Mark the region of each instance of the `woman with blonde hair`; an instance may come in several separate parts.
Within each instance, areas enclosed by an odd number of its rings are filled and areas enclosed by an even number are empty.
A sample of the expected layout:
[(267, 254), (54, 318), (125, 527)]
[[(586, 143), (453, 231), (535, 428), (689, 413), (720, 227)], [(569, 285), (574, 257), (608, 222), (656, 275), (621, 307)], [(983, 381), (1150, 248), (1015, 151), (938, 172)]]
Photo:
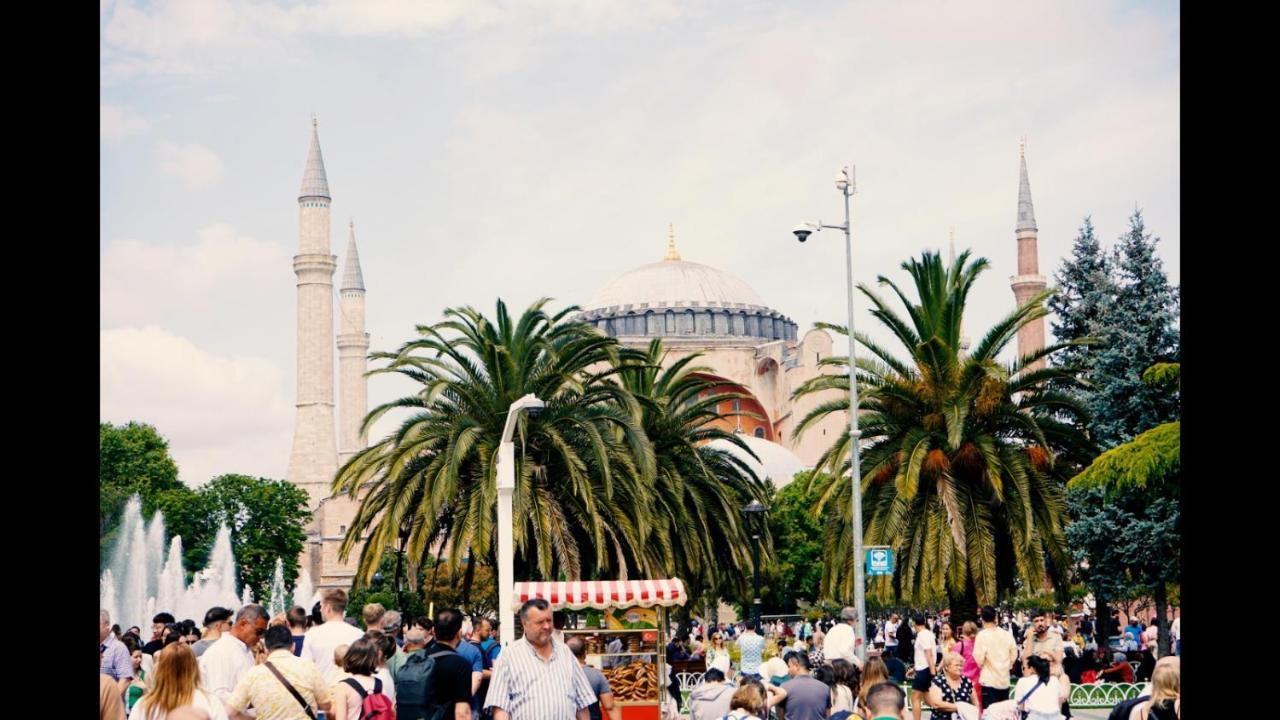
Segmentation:
[(159, 654), (158, 660), (148, 678), (149, 688), (133, 707), (128, 720), (167, 720), (172, 712), (180, 708), (193, 707), (207, 712), (212, 720), (227, 720), (226, 713), (219, 699), (199, 689), (200, 675), (195, 656), (189, 646), (183, 643), (175, 643), (165, 647)]
[[(971, 620), (964, 623), (961, 630), (961, 639), (956, 650), (965, 660), (963, 673), (969, 680), (973, 688), (979, 688), (980, 667), (974, 657), (973, 652), (978, 632), (978, 628), (975, 622)], [(981, 714), (981, 704), (980, 691), (974, 697), (974, 704)]]
[(721, 671), (728, 679), (731, 675), (731, 660), (729, 650), (725, 644), (723, 634), (717, 631), (712, 634), (705, 652), (705, 662), (707, 668), (715, 668)]
[(1141, 705), (1136, 708), (1136, 720), (1175, 720), (1180, 717), (1180, 668), (1174, 664), (1162, 664), (1155, 668), (1152, 678), (1152, 692), (1150, 701)]

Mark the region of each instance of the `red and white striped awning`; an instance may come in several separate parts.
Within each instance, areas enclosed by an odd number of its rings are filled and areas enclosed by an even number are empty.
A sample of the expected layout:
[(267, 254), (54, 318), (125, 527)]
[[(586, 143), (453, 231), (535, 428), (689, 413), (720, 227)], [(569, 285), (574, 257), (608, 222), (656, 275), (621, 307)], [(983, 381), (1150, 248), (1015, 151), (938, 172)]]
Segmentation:
[(546, 599), (554, 609), (565, 608), (576, 610), (587, 608), (600, 609), (639, 606), (643, 607), (684, 605), (689, 597), (680, 579), (658, 579), (654, 580), (608, 581), (516, 582), (511, 605), (517, 610), (525, 601), (534, 598)]

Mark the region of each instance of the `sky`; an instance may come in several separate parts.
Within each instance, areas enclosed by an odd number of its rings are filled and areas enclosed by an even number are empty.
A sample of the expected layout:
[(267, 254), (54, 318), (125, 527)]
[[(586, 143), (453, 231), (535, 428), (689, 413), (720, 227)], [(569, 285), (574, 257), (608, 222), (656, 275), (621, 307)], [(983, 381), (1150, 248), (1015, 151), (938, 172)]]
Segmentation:
[[(183, 480), (194, 486), (227, 471), (284, 478), (290, 449), (295, 400), (297, 204), (313, 113), (317, 116), (332, 198), (332, 251), (341, 256), (353, 221), (365, 280), (372, 351), (393, 350), (450, 306), (473, 305), (490, 315), (498, 297), (517, 310), (546, 295), (559, 307), (586, 302), (599, 286), (635, 267), (663, 258), (670, 223), (683, 259), (708, 264), (744, 279), (769, 304), (808, 329), (815, 321), (846, 322), (843, 236), (831, 230), (797, 244), (789, 230), (802, 219), (838, 224), (844, 211), (833, 181), (843, 164), (856, 164), (857, 192), (852, 202), (855, 281), (874, 285), (879, 274), (905, 280), (899, 263), (927, 249), (946, 250), (948, 238), (992, 262), (970, 296), (965, 329), (974, 338), (1012, 308), (1019, 139), (1024, 137), (1039, 234), (1040, 272), (1052, 278), (1087, 214), (1108, 248), (1140, 207), (1171, 282), (1180, 282), (1180, 26), (1178, 3), (997, 1), (736, 2), (655, 0), (276, 0), (100, 0), (101, 420), (151, 422), (169, 440)], [(370, 407), (413, 390), (401, 381), (380, 376), (369, 381)], [(881, 339), (860, 296), (855, 324)]]

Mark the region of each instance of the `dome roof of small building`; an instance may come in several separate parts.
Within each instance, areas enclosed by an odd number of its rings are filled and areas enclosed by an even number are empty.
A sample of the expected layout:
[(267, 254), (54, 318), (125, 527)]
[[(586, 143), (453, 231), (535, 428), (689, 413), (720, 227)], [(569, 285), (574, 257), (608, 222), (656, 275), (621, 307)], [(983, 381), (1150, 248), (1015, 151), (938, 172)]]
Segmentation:
[(797, 473), (811, 469), (790, 450), (782, 445), (765, 439), (743, 434), (736, 435), (754, 452), (759, 459), (752, 458), (735, 445), (724, 439), (719, 439), (708, 443), (707, 447), (729, 452), (744, 461), (762, 480), (767, 477), (777, 490), (790, 483)]

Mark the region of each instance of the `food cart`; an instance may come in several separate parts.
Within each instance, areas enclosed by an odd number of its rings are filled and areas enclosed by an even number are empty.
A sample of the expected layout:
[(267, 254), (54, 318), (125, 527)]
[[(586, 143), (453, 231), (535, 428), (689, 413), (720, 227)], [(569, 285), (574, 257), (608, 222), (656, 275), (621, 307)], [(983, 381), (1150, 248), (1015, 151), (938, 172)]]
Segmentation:
[(566, 610), (569, 614), (564, 633), (567, 638), (574, 635), (582, 637), (587, 644), (586, 663), (600, 670), (609, 681), (615, 700), (621, 707), (623, 720), (659, 720), (664, 678), (668, 672), (665, 660), (667, 629), (667, 608), (685, 604), (688, 596), (681, 580), (677, 579), (654, 580), (535, 582), (517, 582), (514, 587), (513, 608), (517, 609), (528, 600), (538, 597), (546, 600), (553, 610)]

